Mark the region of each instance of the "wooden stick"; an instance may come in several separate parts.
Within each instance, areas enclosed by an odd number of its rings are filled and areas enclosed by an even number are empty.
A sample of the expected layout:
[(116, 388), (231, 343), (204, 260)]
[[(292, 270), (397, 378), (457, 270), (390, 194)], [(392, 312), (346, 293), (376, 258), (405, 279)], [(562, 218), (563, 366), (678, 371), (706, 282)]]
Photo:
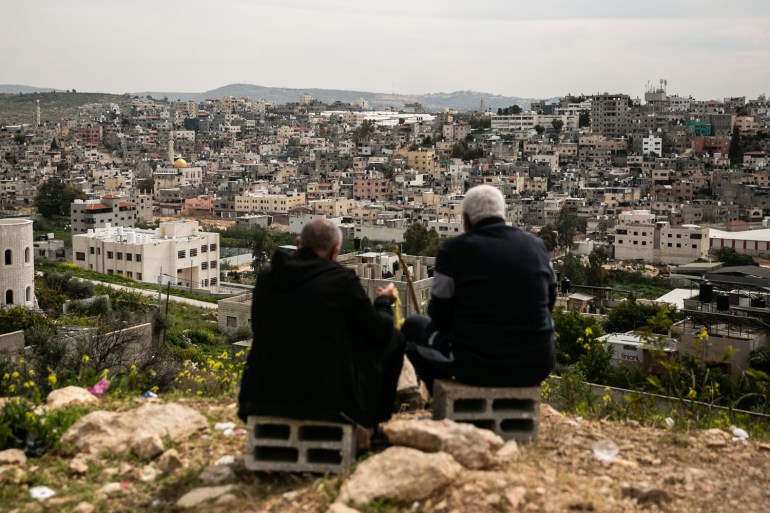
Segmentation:
[(420, 314), (421, 312), (412, 280), (407, 266), (404, 260), (400, 247), (397, 245), (394, 250), (397, 255), (406, 280), (411, 299), (413, 303), (416, 313)]

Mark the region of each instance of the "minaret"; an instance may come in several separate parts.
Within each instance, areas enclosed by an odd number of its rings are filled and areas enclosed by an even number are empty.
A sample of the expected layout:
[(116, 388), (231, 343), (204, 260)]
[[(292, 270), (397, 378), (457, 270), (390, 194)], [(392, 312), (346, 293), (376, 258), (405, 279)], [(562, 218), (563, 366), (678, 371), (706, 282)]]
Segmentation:
[(36, 103), (35, 110), (35, 122), (36, 126), (41, 126), (41, 115), (40, 100), (35, 100), (35, 105)]
[(174, 141), (173, 136), (170, 132), (169, 134), (168, 149), (168, 158), (172, 165), (174, 164)]

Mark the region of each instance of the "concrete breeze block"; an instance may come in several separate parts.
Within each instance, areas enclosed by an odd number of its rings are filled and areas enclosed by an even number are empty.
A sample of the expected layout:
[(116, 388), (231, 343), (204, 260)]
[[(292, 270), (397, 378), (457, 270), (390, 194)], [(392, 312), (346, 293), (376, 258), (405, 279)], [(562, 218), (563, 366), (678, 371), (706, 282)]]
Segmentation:
[(527, 441), (535, 437), (539, 428), (541, 391), (541, 387), (482, 387), (466, 385), (455, 381), (436, 380), (434, 384), (433, 397), (433, 418), (437, 420), (446, 418), (459, 422), (467, 422), (492, 431), (507, 440)]
[(248, 430), (247, 453), (244, 459), (245, 467), (250, 470), (261, 471), (340, 473), (346, 470), (355, 460), (355, 440), (352, 425), (340, 423), (272, 417), (250, 416), (247, 423)]

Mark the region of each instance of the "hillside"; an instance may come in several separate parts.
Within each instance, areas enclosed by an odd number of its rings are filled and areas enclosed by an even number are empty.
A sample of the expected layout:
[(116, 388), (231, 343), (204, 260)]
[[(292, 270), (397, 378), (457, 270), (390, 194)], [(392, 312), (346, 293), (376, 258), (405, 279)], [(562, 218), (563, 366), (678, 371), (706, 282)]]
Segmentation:
[(123, 95), (117, 95), (101, 93), (89, 93), (53, 92), (47, 90), (43, 92), (20, 94), (0, 93), (0, 125), (30, 124), (34, 122), (35, 108), (35, 101), (39, 99), (41, 108), (41, 121), (46, 122), (58, 122), (64, 120), (77, 119), (79, 106), (91, 103), (116, 103), (125, 109), (130, 103), (130, 97)]
[[(597, 421), (562, 415), (544, 404), (540, 432), (535, 442), (521, 444), (518, 450), (484, 470), (463, 468), (449, 484), (418, 500), (400, 504), (378, 499), (355, 510), (332, 504), (349, 475), (339, 477), (283, 474), (258, 474), (244, 470), (239, 458), (245, 447), (245, 434), (235, 416), (235, 405), (229, 401), (178, 398), (110, 400), (91, 407), (104, 410), (134, 412), (171, 405), (173, 400), (199, 418), (180, 417), (180, 425), (193, 426), (202, 421), (203, 434), (185, 435), (179, 441), (163, 438), (166, 454), (145, 458), (106, 451), (87, 457), (50, 454), (0, 468), (0, 510), (13, 512), (72, 511), (81, 512), (180, 511), (177, 501), (190, 491), (207, 487), (228, 487), (199, 490), (197, 494), (209, 493), (212, 500), (185, 510), (213, 512), (266, 512), (405, 513), (549, 511), (646, 512), (767, 512), (770, 498), (770, 445), (751, 440), (733, 442), (727, 430), (692, 431), (672, 430), (630, 422)], [(598, 440), (614, 440), (620, 452), (612, 464), (597, 461), (592, 450)], [(56, 493), (41, 504), (30, 498), (30, 487), (45, 485)], [(120, 437), (118, 431), (107, 431), (106, 424), (103, 430), (91, 429), (81, 443), (96, 443), (105, 436)], [(227, 465), (227, 456), (235, 456), (235, 464)], [(120, 422), (111, 421), (108, 426), (114, 430)], [(370, 456), (368, 463), (381, 456)]]

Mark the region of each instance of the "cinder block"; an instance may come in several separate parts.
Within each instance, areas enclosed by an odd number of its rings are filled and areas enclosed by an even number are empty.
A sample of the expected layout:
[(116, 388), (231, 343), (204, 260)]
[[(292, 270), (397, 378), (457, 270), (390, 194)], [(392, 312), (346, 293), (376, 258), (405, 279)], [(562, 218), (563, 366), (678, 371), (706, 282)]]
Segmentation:
[(340, 473), (346, 470), (353, 463), (355, 456), (355, 440), (352, 425), (340, 423), (272, 417), (250, 416), (247, 423), (248, 430), (247, 453), (244, 459), (245, 467), (250, 470), (261, 471)]
[(532, 440), (536, 435), (539, 428), (541, 391), (541, 387), (482, 387), (466, 385), (455, 381), (436, 380), (434, 384), (433, 397), (433, 418), (437, 420), (447, 418), (455, 421), (472, 423), (478, 427), (491, 430), (506, 440), (512, 439), (522, 441)]

